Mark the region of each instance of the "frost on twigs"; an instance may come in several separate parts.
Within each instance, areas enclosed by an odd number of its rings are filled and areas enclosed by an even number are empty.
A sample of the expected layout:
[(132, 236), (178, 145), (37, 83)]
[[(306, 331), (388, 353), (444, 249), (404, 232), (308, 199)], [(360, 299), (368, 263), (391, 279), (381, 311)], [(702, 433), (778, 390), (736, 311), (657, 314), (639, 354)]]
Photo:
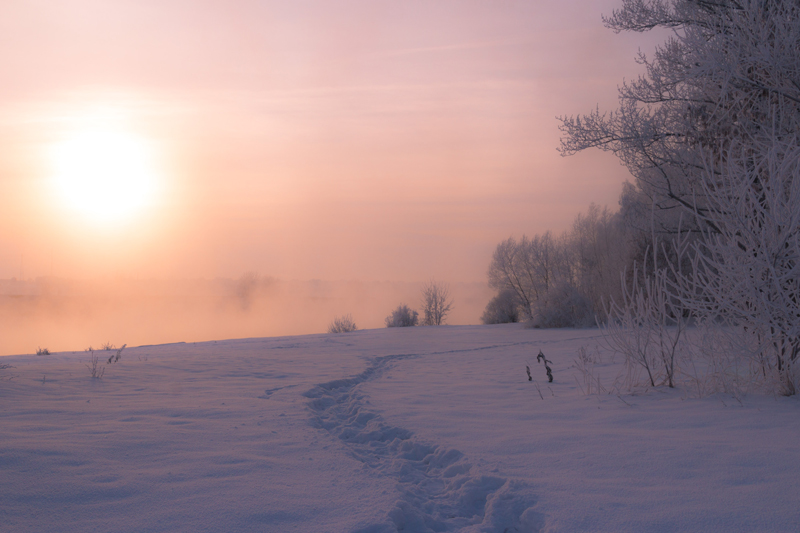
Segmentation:
[(595, 374), (595, 364), (600, 362), (599, 352), (596, 352), (594, 356), (588, 352), (584, 346), (581, 346), (578, 351), (578, 356), (573, 365), (578, 371), (582, 379), (582, 384), (578, 381), (576, 375), (576, 381), (583, 394), (587, 395), (594, 394), (598, 394), (607, 392), (601, 383), (600, 377)]
[(392, 314), (385, 319), (386, 327), (410, 327), (417, 326), (419, 321), (418, 312), (409, 308), (406, 304), (400, 304), (392, 313)]
[[(648, 386), (676, 386), (676, 378), (689, 375), (699, 394), (759, 388), (786, 395), (800, 394), (800, 209), (800, 96), (798, 43), (800, 39), (800, 3), (784, 1), (621, 0), (622, 6), (604, 21), (614, 31), (644, 31), (656, 28), (673, 30), (669, 39), (655, 50), (651, 58), (639, 55), (646, 74), (619, 87), (619, 110), (607, 114), (597, 110), (578, 117), (562, 117), (562, 153), (567, 155), (592, 147), (613, 152), (632, 173), (641, 207), (652, 213), (652, 225), (659, 235), (672, 234), (683, 240), (681, 225), (693, 236), (685, 248), (686, 270), (679, 261), (665, 267), (663, 262), (644, 263), (609, 312), (608, 340), (626, 357), (630, 385), (634, 385), (639, 373)], [(688, 317), (701, 326), (697, 336), (727, 338), (723, 344), (687, 343), (682, 321)], [(654, 255), (663, 253), (653, 238), (649, 243)], [(736, 347), (731, 353), (721, 348), (725, 344)]]

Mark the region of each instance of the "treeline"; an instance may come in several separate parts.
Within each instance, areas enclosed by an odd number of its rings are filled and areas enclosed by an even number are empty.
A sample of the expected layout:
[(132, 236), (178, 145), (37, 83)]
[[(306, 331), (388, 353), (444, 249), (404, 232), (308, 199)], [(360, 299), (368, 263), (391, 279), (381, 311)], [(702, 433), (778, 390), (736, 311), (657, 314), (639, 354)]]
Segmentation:
[(558, 236), (549, 231), (529, 237), (524, 235), (519, 239), (509, 238), (499, 243), (493, 255), (488, 272), (489, 285), (498, 292), (487, 306), (482, 317), (483, 323), (488, 324), (528, 321), (533, 327), (549, 328), (590, 326), (605, 320), (607, 307), (612, 299), (619, 301), (621, 294), (621, 274), (632, 269), (634, 262), (642, 259), (649, 242), (647, 234), (637, 227), (644, 223), (642, 210), (636, 206), (635, 189), (627, 183), (621, 198), (622, 209), (616, 212), (592, 204), (586, 213), (578, 214), (570, 229)]
[[(786, 0), (621, 0), (622, 5), (603, 21), (611, 30), (641, 32), (656, 28), (670, 30), (668, 39), (649, 57), (639, 56), (647, 72), (619, 87), (619, 109), (561, 118), (561, 154), (568, 155), (594, 147), (614, 153), (629, 170), (635, 184), (624, 188), (618, 215), (594, 208), (560, 238), (547, 234), (500, 243), (488, 271), (490, 282), (499, 292), (486, 311), (486, 322), (524, 318), (539, 326), (580, 325), (605, 318), (607, 339), (626, 358), (628, 382), (673, 386), (685, 379), (699, 393), (762, 390), (789, 395), (800, 393), (800, 137), (800, 24), (800, 3)], [(614, 283), (621, 270), (629, 274), (623, 283)], [(603, 306), (606, 297), (615, 304)]]

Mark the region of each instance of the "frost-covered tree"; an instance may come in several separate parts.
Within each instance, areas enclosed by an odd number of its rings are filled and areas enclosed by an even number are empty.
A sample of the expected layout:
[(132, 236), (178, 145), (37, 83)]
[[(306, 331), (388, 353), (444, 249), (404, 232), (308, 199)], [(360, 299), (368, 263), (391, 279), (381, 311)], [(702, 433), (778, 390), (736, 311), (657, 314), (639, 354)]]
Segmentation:
[(619, 215), (592, 204), (586, 213), (577, 216), (571, 230), (556, 238), (549, 232), (531, 237), (523, 236), (519, 241), (511, 237), (497, 245), (488, 271), (489, 285), (498, 291), (498, 296), (489, 302), (483, 319), (486, 324), (500, 322), (503, 315), (502, 308), (511, 304), (510, 294), (521, 315), (519, 319), (529, 321), (532, 326), (540, 327), (587, 326), (605, 318), (603, 302), (620, 295), (619, 274), (628, 265), (634, 249), (630, 244), (630, 237)]
[(733, 145), (718, 164), (709, 163), (706, 179), (702, 183), (711, 207), (705, 217), (717, 231), (707, 233), (699, 245), (690, 287), (699, 287), (702, 298), (683, 297), (698, 315), (739, 327), (748, 338), (763, 377), (771, 377), (784, 395), (800, 393), (800, 333), (800, 143), (797, 136), (780, 136), (766, 135), (761, 138), (751, 138), (745, 144)]
[(799, 381), (793, 368), (800, 352), (798, 273), (798, 157), (800, 146), (800, 2), (784, 0), (623, 0), (622, 7), (604, 21), (614, 31), (645, 31), (655, 28), (669, 28), (673, 33), (651, 58), (639, 57), (647, 72), (635, 81), (621, 85), (618, 111), (562, 118), (562, 152), (566, 155), (594, 146), (615, 153), (633, 174), (640, 203), (650, 202), (653, 232), (678, 230), (680, 220), (689, 219), (685, 228), (700, 235), (687, 255), (693, 266), (689, 275), (681, 274), (683, 265), (669, 266), (671, 275), (656, 267), (652, 271), (682, 304), (708, 323), (728, 323), (750, 340), (751, 351), (765, 377), (771, 372), (786, 394), (796, 393)]
[(548, 292), (569, 270), (565, 266), (564, 247), (548, 232), (542, 234), (529, 238), (523, 235), (520, 241), (510, 238), (500, 243), (493, 254), (488, 273), (490, 287), (499, 291), (511, 291), (516, 295), (526, 320), (533, 316), (534, 304), (545, 300)]
[(445, 323), (446, 317), (452, 309), (453, 301), (450, 297), (449, 287), (445, 284), (431, 280), (425, 284), (422, 290), (423, 325), (441, 325)]
[(401, 304), (394, 310), (392, 312), (385, 320), (386, 327), (410, 327), (417, 326), (419, 320), (417, 311), (410, 309), (406, 304)]
[[(573, 285), (577, 291), (588, 302), (590, 315), (592, 310), (600, 319), (604, 319), (604, 308), (603, 301), (619, 297), (621, 290), (619, 282), (619, 274), (628, 266), (635, 250), (630, 233), (623, 223), (620, 215), (591, 203), (585, 215), (581, 213), (576, 218), (567, 238), (574, 279)], [(563, 300), (564, 292), (563, 287), (559, 295)], [(594, 316), (588, 321), (594, 323)]]
[(597, 110), (586, 115), (562, 118), (562, 153), (566, 155), (594, 146), (615, 153), (629, 169), (638, 187), (661, 213), (656, 221), (667, 229), (675, 229), (677, 206), (703, 215), (709, 210), (701, 183), (704, 154), (712, 153), (720, 158), (732, 143), (743, 140), (766, 130), (773, 131), (779, 136), (797, 133), (800, 120), (800, 55), (797, 50), (800, 39), (800, 3), (780, 0), (623, 0), (622, 7), (603, 21), (615, 32), (628, 31), (642, 32), (656, 28), (668, 28), (674, 32), (650, 59), (641, 54), (639, 60), (646, 68), (646, 73), (633, 82), (623, 83), (619, 90), (619, 110), (607, 113)]
[(520, 321), (520, 302), (515, 292), (506, 289), (501, 291), (489, 301), (481, 318), (482, 324), (492, 324), (515, 323)]

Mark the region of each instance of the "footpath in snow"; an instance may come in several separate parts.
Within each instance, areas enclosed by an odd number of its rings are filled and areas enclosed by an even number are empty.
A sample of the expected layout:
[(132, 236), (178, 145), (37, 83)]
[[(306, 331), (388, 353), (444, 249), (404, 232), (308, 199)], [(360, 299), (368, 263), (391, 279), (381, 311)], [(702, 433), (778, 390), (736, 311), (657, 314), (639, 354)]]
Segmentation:
[[(585, 396), (571, 367), (581, 347), (593, 356), (598, 376), (611, 381), (622, 365), (603, 349), (598, 330), (536, 331), (511, 325), (367, 330), (348, 334), (255, 339), (126, 348), (119, 362), (108, 365), (102, 379), (90, 378), (86, 352), (1, 357), (0, 387), (0, 530), (69, 532), (266, 531), (340, 532), (447, 531), (524, 532), (611, 531), (796, 531), (800, 516), (796, 497), (800, 483), (800, 404), (795, 398), (714, 396), (697, 400), (684, 390), (652, 390), (641, 395)], [(535, 358), (541, 349), (553, 363), (553, 384)], [(535, 380), (528, 382), (524, 365), (530, 365)]]
[[(521, 482), (477, 473), (461, 451), (418, 439), (407, 429), (388, 424), (381, 415), (370, 409), (369, 400), (358, 386), (391, 370), (394, 363), (420, 355), (414, 354), (399, 354), (378, 358), (363, 372), (351, 378), (341, 379), (318, 385), (306, 393), (315, 416), (314, 423), (345, 442), (351, 455), (372, 469), (395, 481), (401, 497), (388, 513), (388, 521), (361, 528), (358, 532), (424, 531), (534, 531), (539, 521), (539, 516), (529, 505), (534, 503), (520, 491), (524, 486)], [(436, 355), (456, 353), (450, 350)]]

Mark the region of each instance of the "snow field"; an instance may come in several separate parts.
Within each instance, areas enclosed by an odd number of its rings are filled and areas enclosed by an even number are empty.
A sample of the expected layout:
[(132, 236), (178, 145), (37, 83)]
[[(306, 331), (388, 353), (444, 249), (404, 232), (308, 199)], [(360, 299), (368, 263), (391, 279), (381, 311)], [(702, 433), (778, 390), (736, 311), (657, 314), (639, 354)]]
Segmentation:
[[(129, 348), (100, 380), (89, 378), (87, 353), (4, 357), (0, 361), (14, 366), (0, 371), (0, 531), (306, 531), (311, 532), (544, 531), (796, 531), (800, 516), (797, 500), (800, 469), (798, 401), (794, 398), (716, 396), (697, 400), (682, 390), (657, 390), (638, 395), (584, 396), (570, 368), (581, 346), (596, 357), (595, 369), (606, 384), (622, 369), (603, 348), (598, 330), (526, 330), (517, 325), (371, 329), (349, 334), (253, 339)], [(541, 349), (553, 363), (554, 383), (549, 384), (535, 354)], [(527, 382), (524, 364), (530, 364), (534, 382)]]

